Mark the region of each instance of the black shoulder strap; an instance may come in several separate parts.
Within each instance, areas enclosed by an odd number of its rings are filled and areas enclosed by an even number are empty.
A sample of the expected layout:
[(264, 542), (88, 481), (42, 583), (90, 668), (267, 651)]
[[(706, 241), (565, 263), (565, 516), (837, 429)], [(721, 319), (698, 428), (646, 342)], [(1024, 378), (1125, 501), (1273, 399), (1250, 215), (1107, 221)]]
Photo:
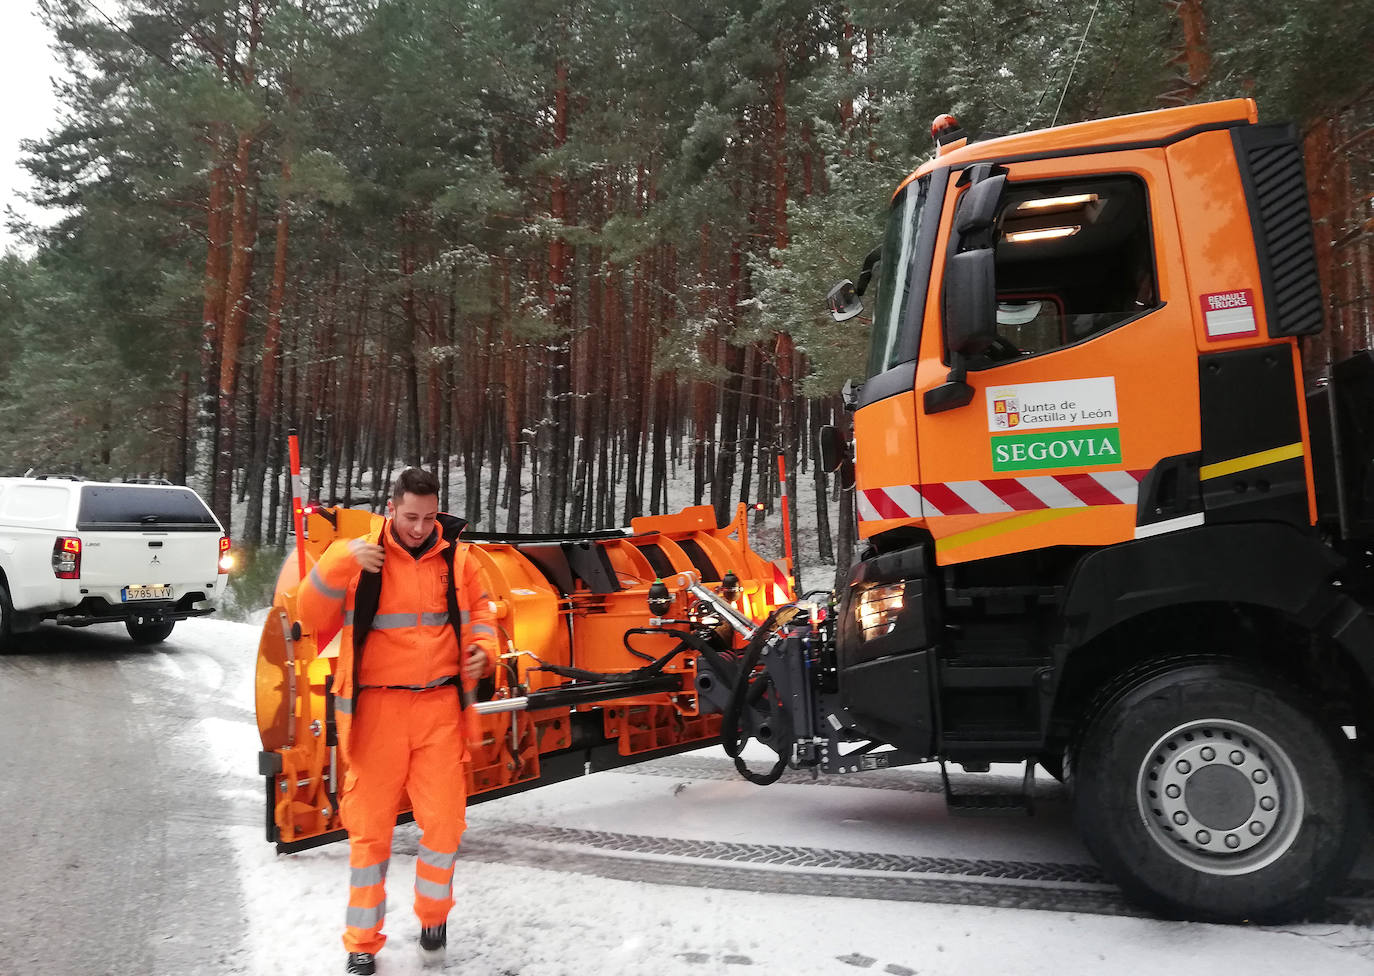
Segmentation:
[(450, 584), (446, 593), (449, 618), (461, 651), (462, 646), (461, 615), (457, 594), (461, 581), (457, 577), (455, 559), (459, 543), (458, 537), (467, 522), (463, 519), (446, 514), (439, 514), (438, 521), (442, 538), (449, 544), (442, 553), (449, 572)]
[[(359, 671), (364, 645), (373, 623), (379, 604), (381, 588), (381, 573), (364, 571), (360, 576), (355, 593), (352, 630), (355, 678)], [(384, 544), (379, 533), (376, 544)], [(384, 521), (382, 532), (386, 531)]]
[[(446, 592), (446, 598), (450, 624), (453, 629), (459, 650), (460, 668), (463, 648), (462, 617), (457, 594), (461, 581), (458, 576), (462, 562), (455, 564), (459, 544), (458, 537), (467, 520), (441, 513), (438, 517), (442, 538), (449, 543), (442, 553), (449, 572), (450, 584)], [(467, 704), (466, 695), (459, 694), (460, 707), (466, 708)]]
[(462, 644), (461, 615), (457, 592), (460, 581), (456, 578), (455, 557), (458, 544), (456, 540), (449, 541), (449, 545), (443, 550), (443, 556), (449, 572), (449, 585), (446, 592), (447, 607), (450, 623), (453, 628), (461, 651)]

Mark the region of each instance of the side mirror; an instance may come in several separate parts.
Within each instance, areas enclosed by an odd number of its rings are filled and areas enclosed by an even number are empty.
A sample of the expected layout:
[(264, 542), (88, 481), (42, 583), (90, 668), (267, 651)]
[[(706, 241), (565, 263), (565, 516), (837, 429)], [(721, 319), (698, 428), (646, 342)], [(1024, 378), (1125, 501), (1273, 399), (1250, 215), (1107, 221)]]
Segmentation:
[(844, 454), (844, 445), (837, 428), (831, 425), (825, 425), (818, 430), (818, 446), (821, 469), (827, 473), (832, 473), (840, 467)]
[(863, 305), (859, 298), (852, 281), (845, 279), (832, 287), (826, 297), (826, 305), (836, 323), (846, 321), (863, 312)]
[(949, 350), (961, 356), (973, 356), (985, 351), (997, 337), (995, 281), (995, 253), (989, 247), (952, 255), (947, 262), (943, 292), (944, 318)]

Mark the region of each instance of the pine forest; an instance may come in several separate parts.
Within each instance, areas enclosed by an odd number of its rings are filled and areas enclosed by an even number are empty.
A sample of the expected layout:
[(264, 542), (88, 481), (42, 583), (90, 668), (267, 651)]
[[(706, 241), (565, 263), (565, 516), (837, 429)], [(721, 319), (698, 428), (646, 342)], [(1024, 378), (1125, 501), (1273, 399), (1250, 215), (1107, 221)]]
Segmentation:
[(398, 465), (421, 464), (443, 474), (444, 505), (487, 531), (577, 532), (668, 509), (668, 484), (684, 478), (695, 501), (731, 513), (737, 500), (777, 501), (777, 453), (813, 512), (838, 516), (839, 539), (821, 532), (822, 557), (848, 564), (853, 503), (814, 462), (816, 428), (846, 422), (840, 387), (863, 376), (867, 337), (863, 318), (837, 325), (824, 311), (824, 293), (876, 244), (894, 188), (932, 152), (931, 119), (949, 111), (973, 134), (999, 134), (1239, 95), (1257, 99), (1262, 121), (1293, 120), (1302, 135), (1330, 328), (1320, 340), (1336, 355), (1369, 345), (1374, 267), (1374, 0), (1012, 0), (817, 3), (771, 0), (41, 0), (65, 74), (59, 124), (26, 144), (26, 164), (51, 222), (22, 228), (27, 246), (0, 261), (0, 475), (36, 470), (100, 477), (162, 477), (198, 488), (237, 540), (253, 546), (285, 539), (286, 431), (298, 431), (313, 495), (326, 502), (374, 507)]

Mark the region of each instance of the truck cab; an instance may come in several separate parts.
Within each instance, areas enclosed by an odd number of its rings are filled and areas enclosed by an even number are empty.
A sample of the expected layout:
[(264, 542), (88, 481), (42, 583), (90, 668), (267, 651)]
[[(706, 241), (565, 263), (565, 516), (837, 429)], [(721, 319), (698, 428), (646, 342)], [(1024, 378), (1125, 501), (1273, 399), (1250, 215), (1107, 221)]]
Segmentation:
[[(1357, 498), (1319, 505), (1319, 484), (1333, 497), (1370, 453), (1354, 432), (1368, 383), (1329, 404), (1330, 390), (1313, 391), (1322, 429), (1313, 436), (1299, 339), (1323, 330), (1322, 304), (1300, 148), (1291, 126), (1259, 125), (1254, 103), (1242, 98), (970, 143), (945, 116), (936, 155), (896, 189), (878, 259), (868, 375), (852, 400), (855, 502), (864, 549), (837, 614), (833, 703), (852, 740), (980, 770), (997, 761), (1033, 761), (1074, 782), (1075, 814), (1090, 849), (1133, 898), (1163, 913), (1222, 919), (1290, 916), (1329, 888), (1363, 833), (1366, 747), (1374, 703), (1374, 636), (1367, 599), (1369, 572)], [(858, 290), (846, 282), (831, 291), (831, 310), (840, 321), (856, 314)]]

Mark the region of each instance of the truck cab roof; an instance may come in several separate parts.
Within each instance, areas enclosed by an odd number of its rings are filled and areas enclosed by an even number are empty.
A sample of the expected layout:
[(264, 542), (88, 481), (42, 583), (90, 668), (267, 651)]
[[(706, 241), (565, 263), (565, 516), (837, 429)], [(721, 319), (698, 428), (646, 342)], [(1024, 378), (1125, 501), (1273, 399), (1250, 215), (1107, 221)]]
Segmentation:
[(1076, 123), (973, 142), (950, 144), (908, 176), (897, 189), (934, 170), (945, 167), (960, 168), (975, 162), (1006, 162), (1040, 156), (1077, 155), (1167, 143), (1194, 132), (1258, 122), (1258, 109), (1253, 99), (1240, 98)]

